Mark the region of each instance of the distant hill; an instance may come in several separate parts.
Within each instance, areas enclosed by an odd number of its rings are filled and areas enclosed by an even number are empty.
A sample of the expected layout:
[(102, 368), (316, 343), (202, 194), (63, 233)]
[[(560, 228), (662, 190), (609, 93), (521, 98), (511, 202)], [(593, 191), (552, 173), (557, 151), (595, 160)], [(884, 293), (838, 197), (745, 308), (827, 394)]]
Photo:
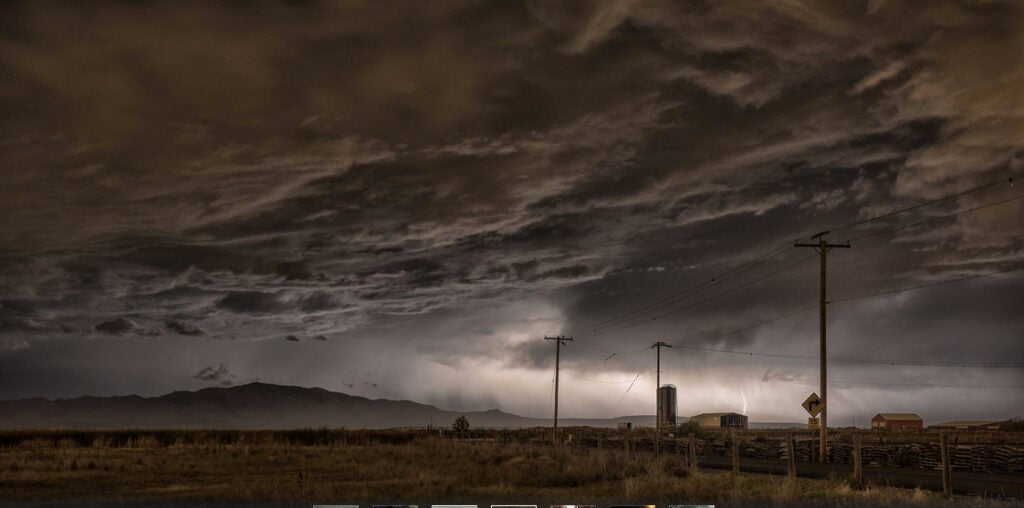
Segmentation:
[[(51, 400), (42, 398), (0, 401), (0, 429), (49, 429), (62, 428), (95, 429), (150, 428), (175, 429), (266, 429), (336, 427), (352, 428), (447, 427), (460, 415), (466, 415), (473, 428), (518, 428), (551, 426), (551, 419), (524, 417), (494, 409), (486, 411), (464, 412), (443, 410), (434, 406), (403, 400), (370, 399), (322, 389), (279, 385), (256, 382), (227, 388), (207, 388), (195, 391), (177, 391), (162, 396), (145, 398), (136, 395), (107, 397), (84, 396), (72, 399)], [(560, 426), (616, 427), (620, 422), (630, 422), (636, 426), (654, 426), (654, 415), (635, 415), (606, 419), (559, 418)], [(800, 424), (761, 424), (751, 421), (750, 428), (787, 427)], [(684, 423), (689, 419), (681, 416), (678, 423)]]
[[(377, 400), (316, 388), (309, 388), (261, 383), (252, 383), (228, 388), (207, 388), (192, 392), (180, 391), (157, 397), (146, 398), (134, 395), (109, 397), (84, 396), (79, 398), (51, 400), (40, 398), (0, 401), (0, 429), (33, 428), (73, 428), (96, 429), (131, 428), (168, 428), (177, 429), (200, 428), (267, 429), (321, 427), (370, 428), (421, 427), (447, 427), (460, 415), (465, 415), (474, 427), (504, 427), (519, 428), (551, 425), (551, 419), (528, 418), (496, 410), (469, 412), (449, 411), (410, 401)], [(638, 424), (653, 424), (653, 415), (609, 419), (560, 419), (560, 424), (567, 426), (587, 425), (601, 427), (614, 427), (620, 421), (631, 421)]]

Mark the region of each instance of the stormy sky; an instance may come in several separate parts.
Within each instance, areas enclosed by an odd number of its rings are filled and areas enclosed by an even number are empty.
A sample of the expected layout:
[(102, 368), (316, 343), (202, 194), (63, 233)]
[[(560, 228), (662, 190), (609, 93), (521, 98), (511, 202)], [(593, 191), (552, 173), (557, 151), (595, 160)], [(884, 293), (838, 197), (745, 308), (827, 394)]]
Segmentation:
[[(829, 253), (830, 424), (865, 424), (875, 412), (918, 412), (928, 421), (1024, 416), (1024, 262), (1024, 177), (1024, 119), (1024, 5), (1014, 1), (543, 1), (482, 2), (4, 2), (0, 25), (0, 399), (159, 393), (255, 381), (314, 386), (375, 398), (409, 399), (459, 411), (495, 408), (540, 418), (551, 415), (554, 345), (544, 335), (568, 334), (576, 339), (562, 349), (561, 416), (595, 417), (654, 412), (655, 341), (688, 346), (662, 350), (662, 381), (679, 387), (679, 412), (746, 411), (754, 421), (803, 421), (800, 401), (817, 388), (818, 316), (818, 295), (818, 259), (812, 249), (787, 247), (800, 237), (881, 216), (828, 234), (828, 241), (853, 243)], [(929, 287), (853, 300), (842, 299), (918, 286)], [(887, 361), (985, 365), (909, 365)]]

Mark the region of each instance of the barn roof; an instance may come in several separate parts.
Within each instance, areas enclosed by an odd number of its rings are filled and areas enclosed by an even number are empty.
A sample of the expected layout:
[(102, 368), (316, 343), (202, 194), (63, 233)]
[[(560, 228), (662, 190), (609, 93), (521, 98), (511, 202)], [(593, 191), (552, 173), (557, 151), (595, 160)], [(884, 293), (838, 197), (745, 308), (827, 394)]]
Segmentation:
[(881, 417), (886, 420), (902, 420), (919, 421), (923, 421), (923, 419), (917, 415), (913, 413), (878, 413), (874, 418)]
[(739, 413), (731, 412), (716, 412), (714, 413), (703, 413), (696, 415), (690, 418), (714, 417), (718, 417), (730, 415), (741, 416), (745, 416)]

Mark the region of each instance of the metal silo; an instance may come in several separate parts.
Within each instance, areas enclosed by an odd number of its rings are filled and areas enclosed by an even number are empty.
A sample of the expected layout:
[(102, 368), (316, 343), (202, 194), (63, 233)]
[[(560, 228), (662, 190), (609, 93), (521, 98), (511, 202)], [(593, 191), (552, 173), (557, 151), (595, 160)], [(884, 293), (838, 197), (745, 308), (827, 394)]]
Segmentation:
[(658, 388), (657, 393), (657, 418), (661, 428), (672, 428), (676, 426), (677, 404), (677, 394), (675, 385), (666, 384)]

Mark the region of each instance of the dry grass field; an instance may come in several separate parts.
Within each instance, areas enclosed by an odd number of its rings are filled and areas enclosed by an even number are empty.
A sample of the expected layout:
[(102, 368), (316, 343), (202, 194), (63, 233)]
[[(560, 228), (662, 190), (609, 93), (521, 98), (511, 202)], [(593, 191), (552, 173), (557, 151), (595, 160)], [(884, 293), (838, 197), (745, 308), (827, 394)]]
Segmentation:
[[(197, 501), (363, 503), (524, 503), (658, 503), (715, 502), (723, 506), (819, 504), (857, 506), (895, 505), (928, 506), (946, 503), (936, 493), (886, 488), (852, 489), (844, 479), (816, 480), (715, 472), (691, 473), (676, 456), (657, 461), (641, 458), (627, 459), (622, 451), (557, 449), (514, 442), (486, 442), (439, 438), (436, 433), (408, 431), (234, 431), (14, 432), (0, 434), (0, 501), (76, 500), (93, 501), (193, 500)], [(957, 505), (1003, 506), (996, 500), (958, 500)]]

